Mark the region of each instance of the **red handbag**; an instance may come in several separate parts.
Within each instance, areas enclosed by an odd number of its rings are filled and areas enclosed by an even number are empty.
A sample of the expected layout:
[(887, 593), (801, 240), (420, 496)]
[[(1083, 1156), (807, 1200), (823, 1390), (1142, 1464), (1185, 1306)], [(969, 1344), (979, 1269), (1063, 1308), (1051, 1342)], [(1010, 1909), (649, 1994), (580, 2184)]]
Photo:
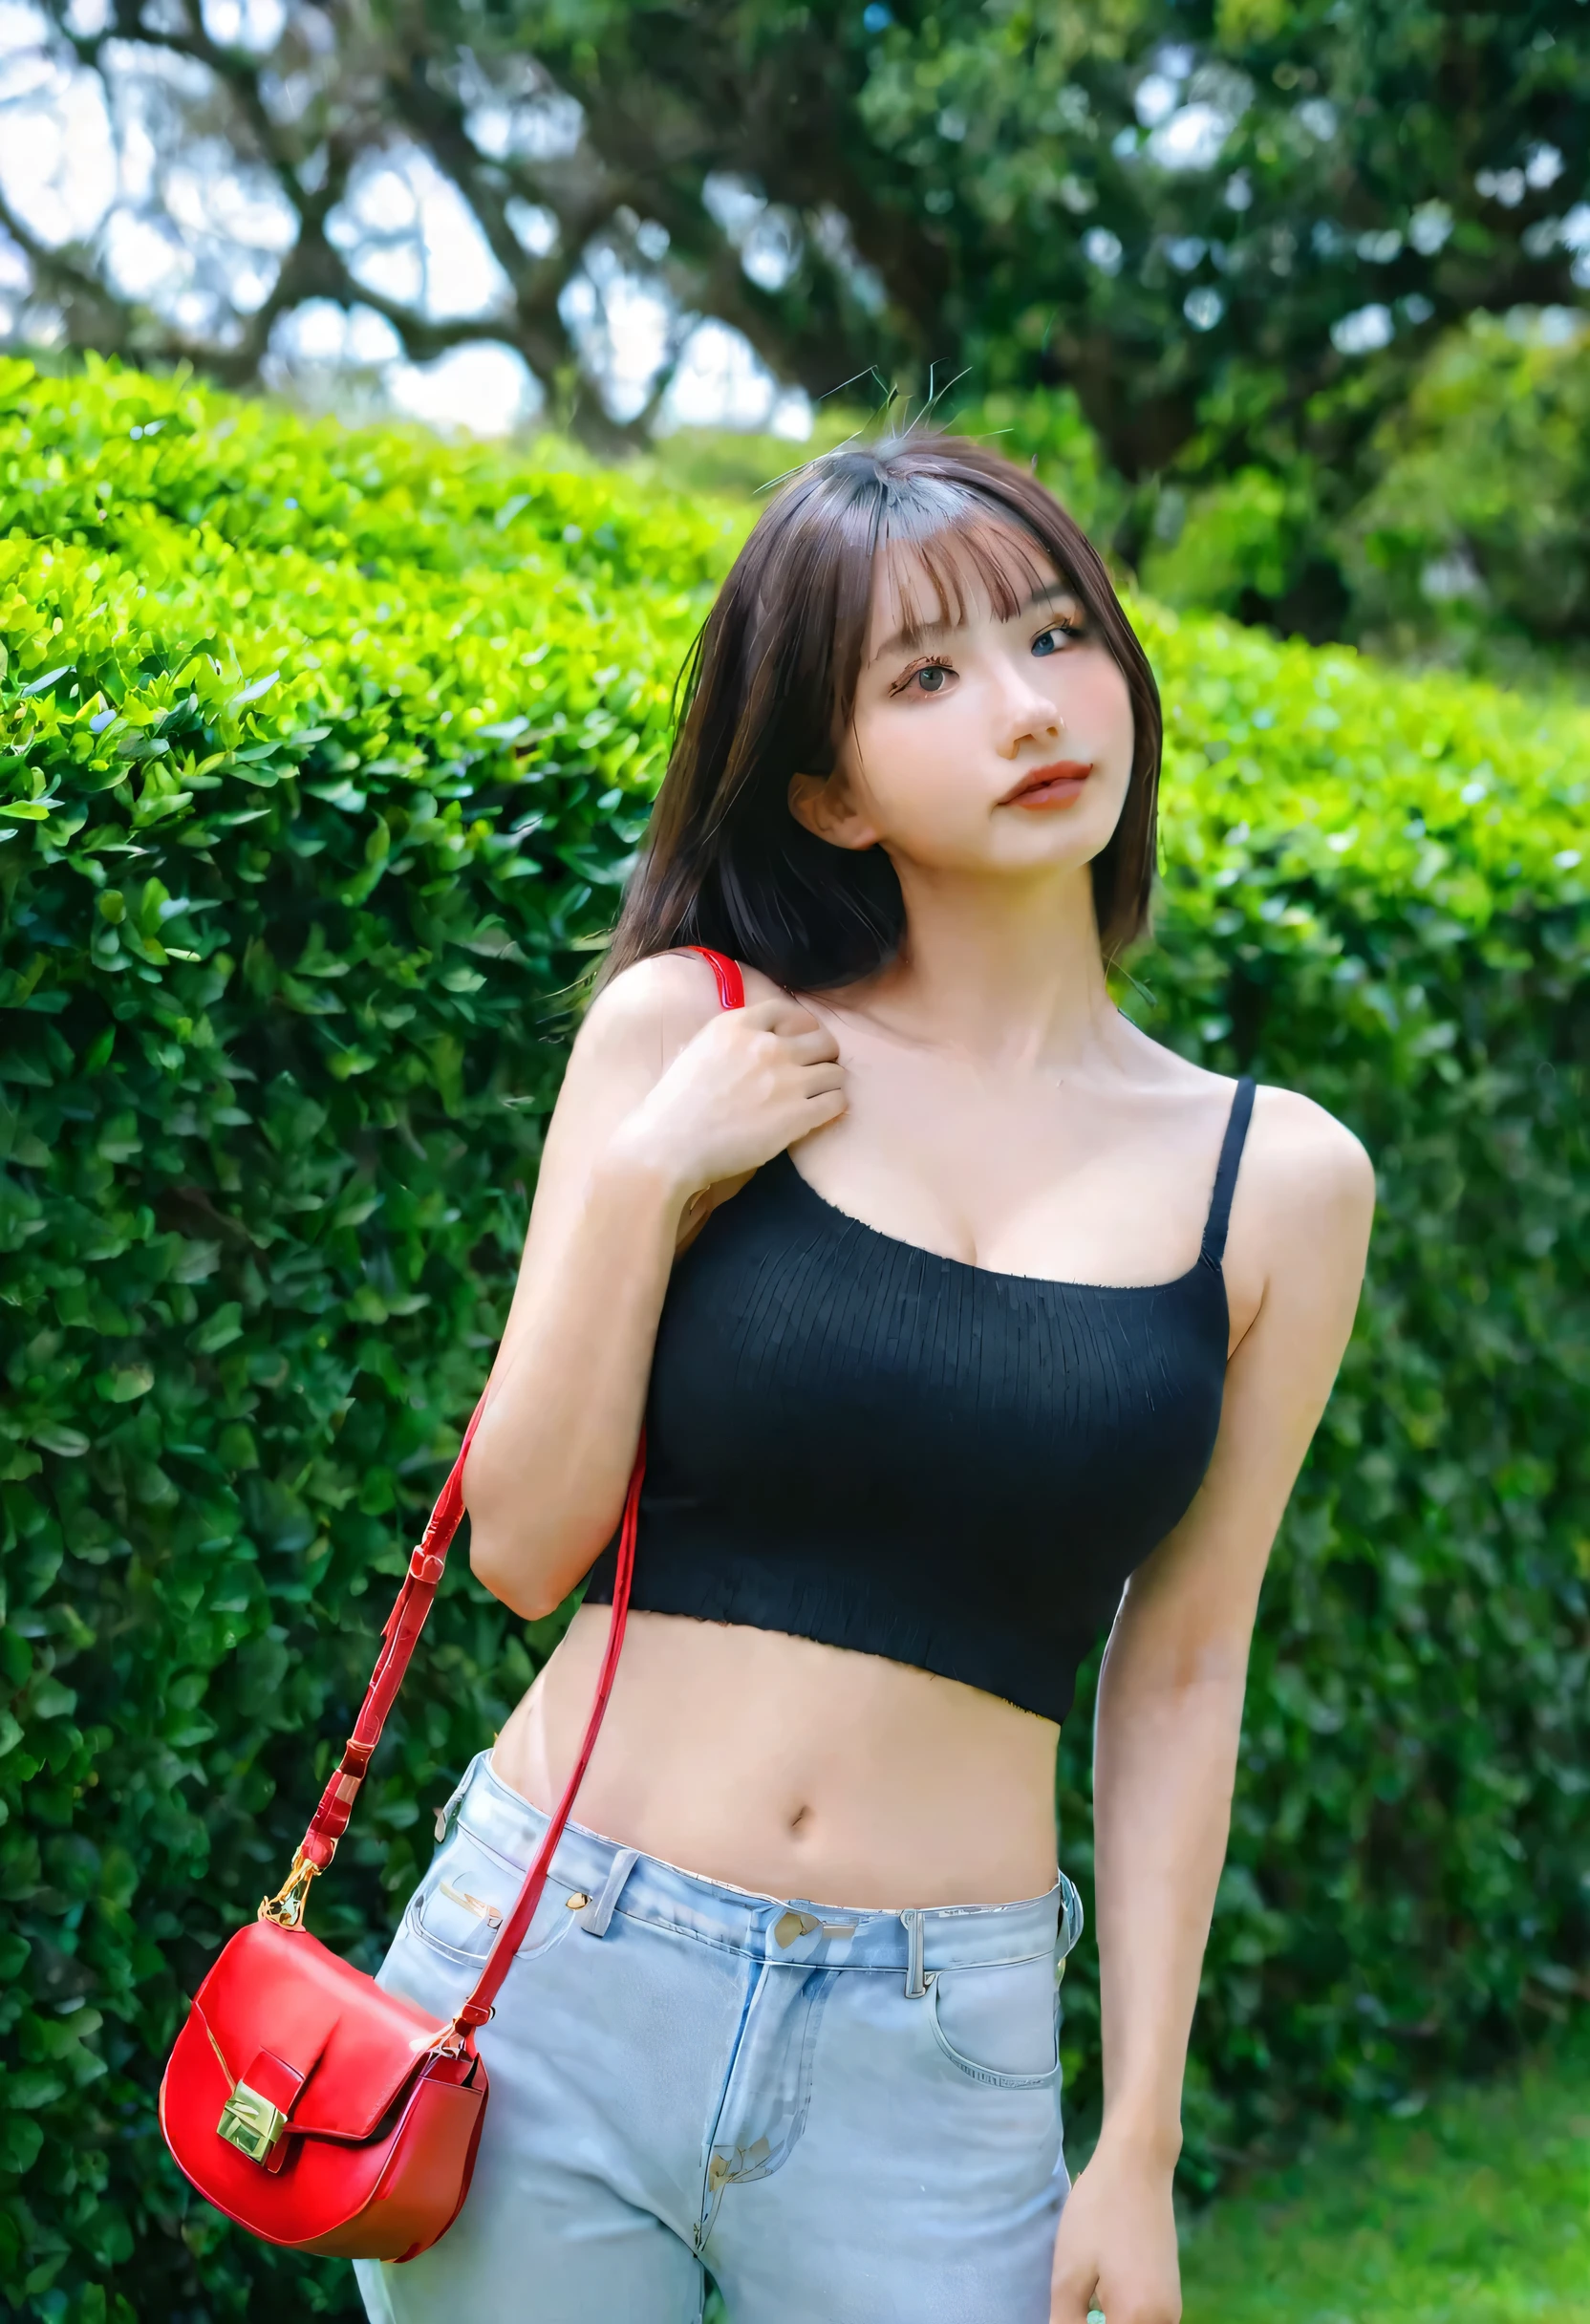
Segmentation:
[[(450, 2020), (439, 2021), (335, 1956), (303, 1926), (309, 1883), (330, 1865), (438, 1588), (462, 1509), (462, 1473), (484, 1398), (407, 1568), (357, 1721), (281, 1888), (228, 1943), (200, 1987), (161, 2079), (161, 2127), (173, 2157), (201, 2195), (258, 2238), (322, 2255), (404, 2261), (432, 2247), (454, 2222), (467, 2195), (488, 2095), (486, 2068), (474, 2044), (533, 1919), (606, 1711), (625, 1631), (646, 1449), (641, 1438), (620, 1526), (609, 1637), (582, 1748), (545, 1837), (470, 1995)], [(741, 970), (726, 957), (695, 947), (713, 966), (723, 1008), (745, 1004)]]

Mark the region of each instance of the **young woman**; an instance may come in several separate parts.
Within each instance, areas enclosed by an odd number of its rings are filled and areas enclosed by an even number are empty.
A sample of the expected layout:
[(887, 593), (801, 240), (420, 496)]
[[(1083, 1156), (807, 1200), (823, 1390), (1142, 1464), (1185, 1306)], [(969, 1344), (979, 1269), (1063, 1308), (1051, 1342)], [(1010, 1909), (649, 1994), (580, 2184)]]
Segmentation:
[[(710, 2272), (737, 2324), (1168, 2323), (1181, 2313), (1171, 2192), (1186, 2048), (1228, 1824), (1251, 1628), (1267, 1553), (1352, 1325), (1372, 1210), (1371, 1168), (1352, 1136), (1301, 1095), (1224, 1081), (1149, 1039), (1110, 1003), (1106, 963), (1144, 929), (1154, 858), (1160, 718), (1153, 679), (1095, 552), (1036, 480), (967, 441), (912, 436), (813, 462), (762, 515), (706, 625), (651, 837), (549, 1128), (520, 1281), (466, 1478), (475, 1573), (520, 1616), (547, 1616), (589, 1572), (614, 1530), (643, 1417), (650, 1444), (631, 1625), (606, 1726), (537, 1918), (481, 2039), (493, 2093), (471, 2198), (446, 2239), (407, 2267), (359, 2266), (372, 2316), (531, 2324), (695, 2324)], [(382, 1974), (439, 2015), (458, 2007), (533, 1853), (579, 1743), (609, 1621), (606, 1559), (560, 1647), (438, 1823), (445, 1838)], [(1056, 1862), (1053, 1759), (1079, 1665), (1107, 1629), (1095, 1739), (1096, 1887), (1107, 2085), (1101, 2141), (1068, 2195), (1059, 2111), (1055, 1979), (1080, 1917)], [(747, 1006), (727, 1010), (697, 944), (741, 964)]]

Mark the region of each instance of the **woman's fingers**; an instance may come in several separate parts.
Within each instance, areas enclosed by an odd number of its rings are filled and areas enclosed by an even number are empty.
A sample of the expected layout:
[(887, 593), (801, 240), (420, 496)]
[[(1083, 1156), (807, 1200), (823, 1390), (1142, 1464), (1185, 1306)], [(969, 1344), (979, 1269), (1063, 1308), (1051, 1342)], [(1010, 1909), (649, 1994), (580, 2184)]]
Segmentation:
[(833, 1035), (797, 1003), (782, 998), (713, 1018), (686, 1044), (624, 1126), (622, 1134), (638, 1140), (652, 1167), (664, 1166), (679, 1182), (682, 1195), (760, 1167), (789, 1143), (845, 1111), (843, 1068)]
[(826, 1027), (814, 1026), (811, 1030), (784, 1036), (790, 1054), (803, 1065), (836, 1061), (839, 1056), (839, 1045), (833, 1035)]
[(837, 1044), (833, 1035), (809, 1009), (790, 999), (782, 998), (746, 1006), (741, 1021), (759, 1029), (770, 1031), (798, 1045), (815, 1042), (818, 1045), (813, 1054), (837, 1055)]
[(811, 1011), (789, 997), (781, 996), (775, 999), (748, 1004), (740, 1012), (723, 1012), (740, 1022), (761, 1029), (787, 1035), (811, 1030), (819, 1022)]
[(817, 1093), (806, 1101), (806, 1117), (799, 1134), (804, 1136), (845, 1113), (847, 1103), (843, 1088), (836, 1087)]
[(1085, 2324), (1093, 2309), (1093, 2289), (1091, 2285), (1085, 2287), (1079, 2276), (1057, 2276), (1052, 2285), (1049, 2324)]

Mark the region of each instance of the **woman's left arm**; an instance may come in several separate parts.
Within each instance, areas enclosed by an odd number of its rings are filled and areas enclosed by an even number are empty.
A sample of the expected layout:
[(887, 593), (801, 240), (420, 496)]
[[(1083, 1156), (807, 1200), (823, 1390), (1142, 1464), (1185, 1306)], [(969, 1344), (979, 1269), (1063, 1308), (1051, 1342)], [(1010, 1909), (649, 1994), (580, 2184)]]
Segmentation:
[(1356, 1312), (1373, 1207), (1373, 1172), (1357, 1140), (1305, 1099), (1268, 1089), (1260, 1095), (1237, 1189), (1227, 1259), (1228, 1281), (1257, 1286), (1257, 1312), (1229, 1362), (1221, 1426), (1210, 1470), (1189, 1515), (1130, 1580), (1111, 1634), (1101, 1675), (1095, 1735), (1095, 1914), (1101, 1975), (1105, 2102), (1100, 2142), (1064, 2209), (1055, 2255), (1051, 2324), (1080, 2324), (1096, 2308), (1113, 2324), (1175, 2324), (1182, 2312), (1171, 2184), (1180, 2143), (1181, 2084), (1204, 1952), (1228, 1837), (1249, 1649), (1264, 1566), (1295, 1479), (1329, 1393)]

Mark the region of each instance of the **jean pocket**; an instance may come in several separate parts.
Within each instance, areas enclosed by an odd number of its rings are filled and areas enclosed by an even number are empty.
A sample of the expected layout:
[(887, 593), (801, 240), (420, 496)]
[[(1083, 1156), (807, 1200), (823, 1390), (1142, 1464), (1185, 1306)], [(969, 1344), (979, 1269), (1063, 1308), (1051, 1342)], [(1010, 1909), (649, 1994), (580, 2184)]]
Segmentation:
[[(484, 1961), (518, 1899), (525, 1873), (483, 1845), (460, 1823), (439, 1852), (408, 1908), (408, 1924), (423, 1942), (453, 1962), (479, 1964)], [(562, 1936), (574, 1917), (569, 1910), (557, 1911), (569, 1892), (549, 1883), (528, 1937), (519, 1948), (519, 1959), (544, 1952)]]
[(963, 2074), (985, 2084), (1005, 2089), (1039, 2089), (1056, 2080), (1060, 2073), (1057, 1995), (1054, 1956), (1047, 1952), (1028, 1960), (941, 1970), (931, 1984), (928, 2002), (935, 2039), (943, 2056)]

